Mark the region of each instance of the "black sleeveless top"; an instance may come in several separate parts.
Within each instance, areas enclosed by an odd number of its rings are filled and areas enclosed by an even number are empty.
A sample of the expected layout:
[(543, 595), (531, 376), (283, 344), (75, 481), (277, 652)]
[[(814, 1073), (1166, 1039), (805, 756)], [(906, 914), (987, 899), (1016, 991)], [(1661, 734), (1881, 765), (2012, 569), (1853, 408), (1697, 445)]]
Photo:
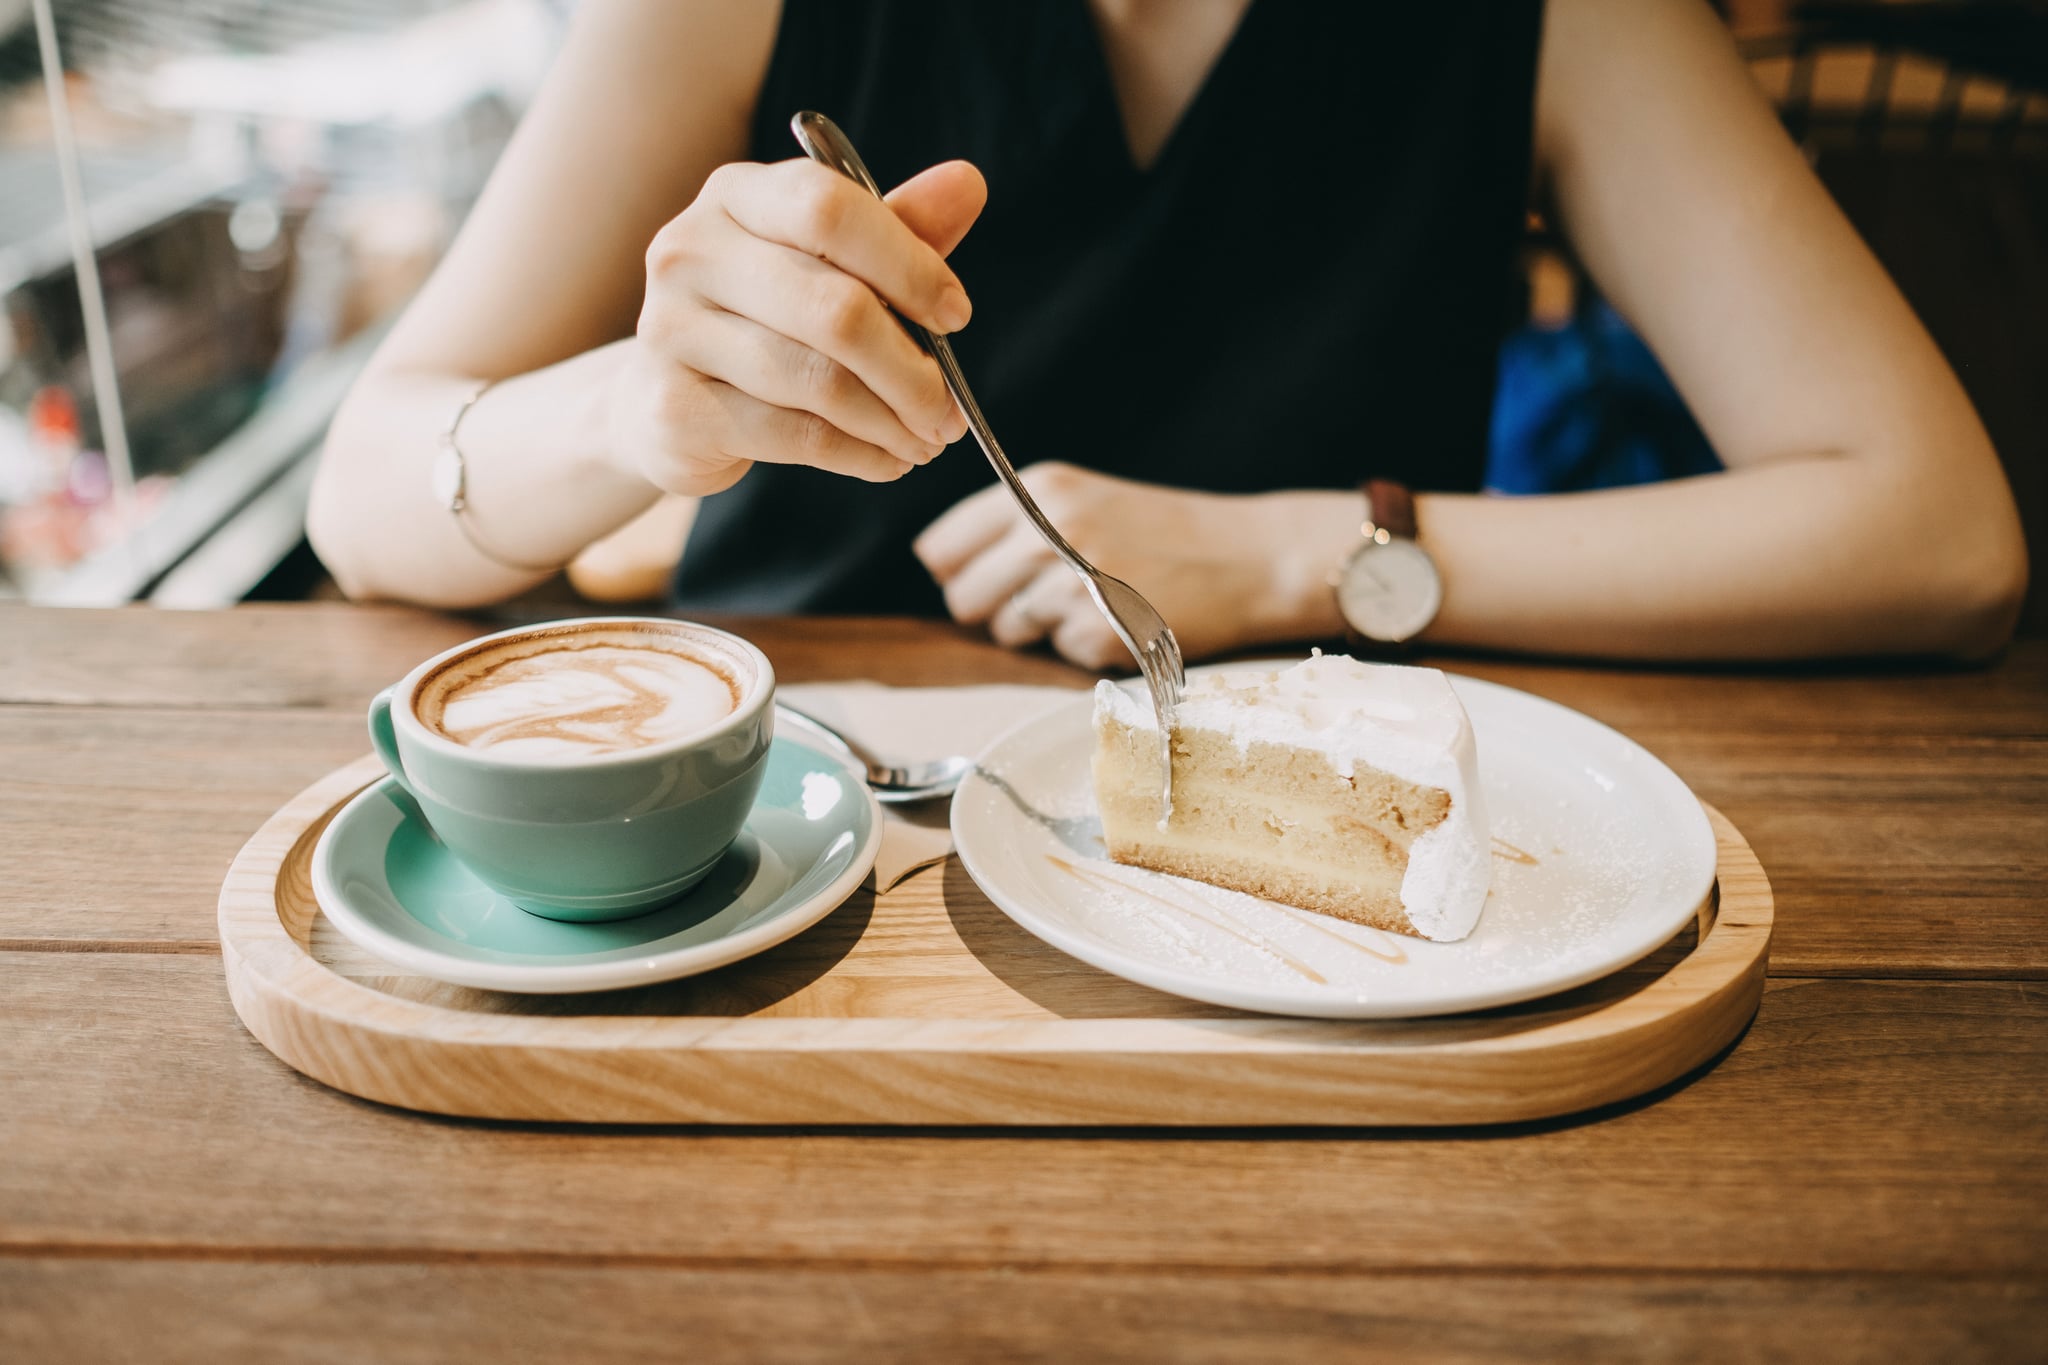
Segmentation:
[[(1481, 480), (1498, 344), (1509, 318), (1527, 185), (1540, 0), (1435, 0), (1422, 6), (1255, 0), (1150, 169), (1132, 162), (1107, 64), (1086, 0), (788, 0), (753, 124), (751, 157), (768, 162), (800, 154), (786, 126), (797, 109), (818, 109), (842, 125), (885, 188), (947, 158), (972, 160), (989, 182), (988, 208), (950, 260), (974, 300), (974, 321), (953, 339), (964, 372), (1014, 463), (1061, 460), (1140, 480), (1222, 492), (1354, 487), (1368, 477), (1392, 477), (1419, 489), (1476, 490)], [(945, 614), (940, 593), (909, 547), (926, 524), (995, 477), (970, 437), (896, 483), (877, 486), (800, 467), (758, 464), (733, 488), (704, 500), (676, 576), (679, 605), (702, 610)]]

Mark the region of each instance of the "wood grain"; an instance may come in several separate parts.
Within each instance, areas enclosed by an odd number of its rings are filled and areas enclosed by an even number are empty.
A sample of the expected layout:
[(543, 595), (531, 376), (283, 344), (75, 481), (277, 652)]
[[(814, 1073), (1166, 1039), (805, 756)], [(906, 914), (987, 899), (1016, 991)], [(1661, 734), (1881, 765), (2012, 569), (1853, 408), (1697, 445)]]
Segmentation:
[(331, 712), (140, 711), (115, 708), (0, 706), (0, 847), (5, 849), (5, 880), (0, 892), (0, 941), (84, 944), (144, 941), (205, 945), (216, 941), (212, 910), (222, 875), (249, 832), (306, 782), (365, 751), (367, 740), (360, 718)]
[[(2024, 642), (1991, 670), (1692, 674), (1461, 660), (1445, 664), (1574, 705), (1643, 741), (1742, 829), (1770, 874), (1779, 901), (1773, 970), (1802, 975), (2048, 979), (2048, 641)], [(0, 830), (20, 894), (0, 894), (0, 942), (23, 945), (201, 943), (213, 938), (214, 889), (229, 857), (261, 820), (313, 777), (363, 750), (356, 711), (374, 690), (434, 648), (493, 625), (402, 610), (328, 606), (245, 609), (230, 613), (54, 612), (0, 606), (0, 773)], [(1014, 655), (933, 622), (746, 621), (789, 678), (874, 676), (901, 683), (1078, 679), (1080, 675), (1042, 658)], [(109, 811), (120, 811), (126, 857), (107, 859), (100, 829)], [(23, 702), (89, 704), (89, 713)]]
[[(1306, 1353), (1440, 1359), (2020, 1359), (2048, 1335), (2048, 1021), (2041, 780), (2048, 737), (2048, 643), (2024, 643), (1984, 671), (1891, 667), (1677, 672), (1445, 658), (1445, 666), (1557, 699), (1643, 740), (1751, 837), (1778, 894), (1778, 972), (2020, 978), (2006, 981), (1776, 980), (1745, 1037), (1712, 1068), (1640, 1105), (1504, 1130), (1262, 1132), (609, 1130), (428, 1119), (349, 1099), (295, 1075), (238, 1027), (209, 947), (219, 877), (244, 837), (303, 784), (361, 751), (359, 709), (372, 692), (431, 651), (500, 623), (391, 609), (277, 606), (217, 614), (0, 611), (0, 939), (43, 950), (0, 955), (0, 1359), (223, 1360), (497, 1358), (843, 1359), (1070, 1358), (1082, 1340), (1104, 1359), (1265, 1359)], [(868, 676), (899, 683), (1079, 680), (1075, 672), (932, 623), (773, 621), (744, 624), (790, 679)], [(707, 978), (698, 1006), (831, 1013), (818, 964), (797, 956), (772, 999)], [(968, 988), (1025, 1019), (1078, 1008), (1069, 976), (1012, 969)], [(906, 888), (984, 937), (991, 925), (942, 874)], [(874, 1005), (921, 983), (876, 973), (853, 990)]]
[[(1055, 953), (986, 900), (956, 860), (918, 872), (883, 897), (858, 891), (845, 907), (812, 930), (733, 967), (644, 988), (568, 997), (524, 996), (482, 991), (405, 974), (343, 938), (323, 915), (311, 924), (309, 950), (317, 962), (349, 981), (391, 997), (461, 1012), (625, 1016), (692, 1016), (820, 1019), (941, 1017), (992, 1020), (1109, 1019), (1242, 1019), (1242, 1012), (1151, 990)], [(1697, 945), (1691, 925), (1641, 962), (1544, 1003), (1545, 1014), (1583, 1014), (1638, 992), (1665, 975)]]
[[(1987, 741), (1910, 751), (1886, 764), (1884, 744), (1853, 747), (1826, 738), (1780, 739), (1789, 761), (1772, 760), (1772, 740), (1689, 731), (1642, 731), (1641, 736), (1745, 831), (1779, 894), (1773, 969), (1791, 974), (2048, 978), (2048, 777), (2048, 741)], [(300, 787), (365, 748), (353, 710), (164, 710), (0, 705), (0, 829), (11, 883), (0, 891), (0, 942), (49, 944), (211, 941), (218, 881), (242, 840)], [(124, 857), (104, 856), (110, 812), (119, 812)]]
[[(194, 707), (363, 709), (373, 694), (428, 657), (465, 639), (522, 622), (504, 615), (451, 616), (405, 608), (315, 604), (252, 606), (219, 613), (162, 612), (145, 609), (53, 611), (0, 603), (0, 703)], [(899, 685), (954, 685), (989, 681), (992, 660), (1004, 681), (1072, 684), (1092, 677), (1043, 654), (1015, 656), (995, 648), (978, 632), (935, 622), (895, 618), (775, 618), (709, 616), (698, 618), (735, 630), (760, 644), (784, 681), (862, 677)]]
[[(373, 757), (341, 769), (308, 788), (256, 831), (229, 871), (219, 899), (219, 928), (231, 998), (249, 1030), (299, 1071), (354, 1095), (430, 1112), (492, 1118), (625, 1122), (979, 1124), (1456, 1124), (1538, 1119), (1626, 1099), (1676, 1078), (1720, 1052), (1755, 1012), (1773, 918), (1768, 883), (1737, 831), (1710, 809), (1719, 851), (1717, 913), (1702, 909), (1703, 936), (1659, 975), (1610, 982), (1555, 1000), (1449, 1019), (1359, 1023), (1225, 1016), (1190, 1025), (1173, 1009), (1020, 933), (991, 959), (965, 937), (947, 909), (895, 904), (840, 931), (842, 956), (823, 965), (825, 984), (853, 958), (880, 971), (846, 971), (839, 985), (812, 992), (811, 1009), (739, 1014), (653, 1013), (647, 1001), (691, 997), (657, 989), (615, 1014), (608, 999), (560, 1002), (474, 992), (430, 1000), (369, 987), (333, 970), (313, 952), (319, 914), (310, 882), (313, 844), (331, 816), (382, 768)], [(1014, 1017), (1003, 976), (1012, 960), (1065, 975), (1078, 1010)], [(786, 992), (785, 958), (739, 964), (722, 973), (741, 995)]]
[(1586, 1118), (1492, 1130), (1141, 1134), (1133, 1130), (820, 1131), (587, 1128), (433, 1119), (350, 1099), (298, 1076), (235, 1025), (216, 960), (168, 955), (0, 954), (0, 1152), (0, 1249), (175, 1247), (217, 1254), (377, 1252), (408, 1257), (665, 1257), (778, 1265), (787, 1261), (1355, 1271), (1443, 1269), (2048, 1275), (2048, 997), (2027, 983), (1777, 983), (1744, 1040), (1707, 1072), (1651, 1101)]
[[(0, 702), (135, 706), (356, 707), (427, 655), (474, 635), (517, 622), (488, 614), (456, 617), (404, 608), (316, 604), (246, 606), (230, 612), (186, 613), (142, 609), (53, 611), (0, 603)], [(1983, 736), (2048, 739), (2048, 640), (2019, 641), (1992, 667), (1976, 669), (1886, 664), (1690, 672), (1653, 668), (1599, 667), (1441, 654), (1424, 661), (1552, 698), (1636, 736), (1655, 727), (1688, 729), (1704, 735)], [(788, 618), (725, 616), (715, 620), (759, 642), (789, 681), (865, 677), (900, 685), (946, 685), (993, 681), (1077, 684), (1091, 676), (1041, 653), (1001, 651), (976, 632), (944, 623), (893, 618)]]
[(44, 610), (0, 603), (0, 702), (106, 706), (241, 708), (364, 707), (373, 694), (423, 658), (492, 627), (491, 623), (402, 608), (255, 606), (219, 613), (168, 612), (139, 607), (110, 610)]
[(1456, 1274), (1293, 1275), (1261, 1272), (1207, 1275), (997, 1268), (911, 1272), (879, 1268), (744, 1269), (561, 1265), (143, 1262), (82, 1258), (0, 1262), (0, 1356), (20, 1360), (284, 1365), (344, 1358), (408, 1365), (457, 1359), (499, 1362), (640, 1362), (684, 1356), (696, 1365), (835, 1365), (841, 1361), (1179, 1362), (1196, 1365), (1317, 1358), (1518, 1364), (1532, 1359), (1787, 1362), (2014, 1361), (2032, 1354), (2048, 1324), (2048, 1287), (2037, 1281), (1868, 1276), (1797, 1277)]

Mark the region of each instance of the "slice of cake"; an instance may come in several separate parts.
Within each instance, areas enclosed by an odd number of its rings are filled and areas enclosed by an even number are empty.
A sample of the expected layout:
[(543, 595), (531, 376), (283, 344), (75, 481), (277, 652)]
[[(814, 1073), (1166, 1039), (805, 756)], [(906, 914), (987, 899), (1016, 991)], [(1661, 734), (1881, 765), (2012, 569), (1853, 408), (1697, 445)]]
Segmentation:
[(1158, 728), (1149, 700), (1105, 681), (1096, 688), (1093, 775), (1107, 844), (1112, 858), (1369, 925), (1440, 941), (1463, 939), (1479, 919), (1491, 877), (1489, 832), (1477, 777), (1474, 739), (1465, 710), (1441, 671), (1319, 655), (1284, 671), (1210, 675), (1191, 682), (1172, 725), (1172, 814), (1161, 824)]

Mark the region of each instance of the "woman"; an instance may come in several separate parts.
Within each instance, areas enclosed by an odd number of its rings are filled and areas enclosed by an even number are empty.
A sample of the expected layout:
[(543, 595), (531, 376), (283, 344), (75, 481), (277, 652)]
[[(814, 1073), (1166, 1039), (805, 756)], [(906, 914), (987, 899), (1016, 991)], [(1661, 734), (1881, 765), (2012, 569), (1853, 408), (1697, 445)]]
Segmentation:
[[(1089, 667), (1124, 664), (1122, 646), (990, 478), (936, 372), (882, 305), (956, 338), (964, 370), (1048, 513), (1082, 552), (1153, 599), (1192, 656), (1343, 631), (1331, 576), (1358, 551), (1366, 478), (1414, 488), (1413, 526), (1442, 586), (1423, 638), (1445, 644), (1649, 659), (1992, 652), (2010, 635), (2027, 577), (2017, 514), (1994, 453), (1954, 374), (1778, 127), (1711, 12), (1697, 0), (1330, 6), (1286, 0), (1060, 0), (1004, 6), (814, 0), (584, 0), (555, 71), (447, 259), (386, 342), (334, 423), (309, 516), (315, 546), (348, 592), (454, 606), (511, 596), (668, 494), (705, 499), (676, 580), (684, 607), (948, 612), (1014, 647), (1043, 641)], [(1727, 469), (1665, 485), (1525, 499), (1476, 492), (1511, 254), (1533, 189), (1607, 295), (1655, 348)], [(801, 106), (835, 116), (891, 191), (887, 207), (793, 152), (786, 121)], [(450, 511), (451, 459), (435, 451), (453, 424), (465, 502)]]

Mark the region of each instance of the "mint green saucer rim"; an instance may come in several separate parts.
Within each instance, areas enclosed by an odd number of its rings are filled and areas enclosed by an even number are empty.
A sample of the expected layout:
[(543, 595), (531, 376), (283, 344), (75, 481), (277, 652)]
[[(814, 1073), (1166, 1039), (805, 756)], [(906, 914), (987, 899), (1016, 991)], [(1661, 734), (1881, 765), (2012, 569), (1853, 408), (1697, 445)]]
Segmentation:
[(802, 737), (784, 732), (789, 713), (778, 709), (775, 745), (798, 748), (822, 767), (833, 769), (866, 799), (849, 806), (845, 824), (850, 832), (860, 824), (855, 812), (865, 809), (866, 836), (838, 877), (802, 902), (752, 927), (710, 941), (601, 962), (522, 964), (486, 961), (444, 951), (391, 933), (355, 908), (340, 892), (332, 876), (333, 843), (355, 823), (361, 808), (397, 789), (389, 774), (369, 784), (343, 804), (316, 841), (310, 870), (317, 907), (346, 939), (385, 962), (432, 979), (475, 988), (527, 994), (565, 994), (628, 988), (691, 976), (737, 962), (785, 941), (823, 919), (847, 900), (872, 870), (883, 832), (882, 810), (860, 769), (813, 726), (800, 719), (786, 727)]

